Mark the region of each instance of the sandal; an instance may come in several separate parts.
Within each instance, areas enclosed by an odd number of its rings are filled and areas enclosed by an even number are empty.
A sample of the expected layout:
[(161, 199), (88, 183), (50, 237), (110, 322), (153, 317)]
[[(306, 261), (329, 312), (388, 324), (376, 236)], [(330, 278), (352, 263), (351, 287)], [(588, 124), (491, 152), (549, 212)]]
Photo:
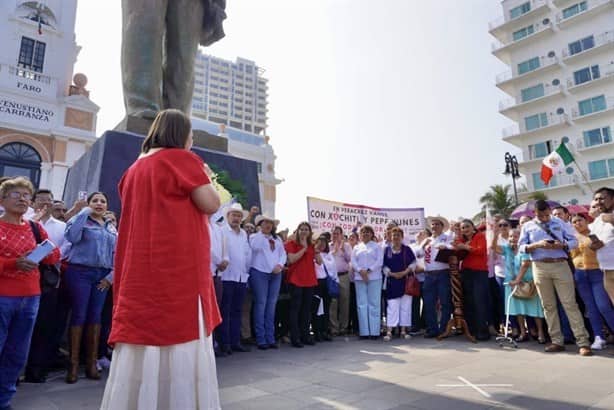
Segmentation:
[(411, 335), (410, 335), (405, 332), (401, 332), (400, 334), (400, 338), (403, 339), (411, 339)]
[(515, 339), (515, 341), (519, 343), (526, 342), (529, 340), (529, 337), (527, 333), (524, 333)]
[(392, 333), (391, 332), (387, 332), (383, 339), (385, 342), (389, 342), (390, 341), (392, 337)]

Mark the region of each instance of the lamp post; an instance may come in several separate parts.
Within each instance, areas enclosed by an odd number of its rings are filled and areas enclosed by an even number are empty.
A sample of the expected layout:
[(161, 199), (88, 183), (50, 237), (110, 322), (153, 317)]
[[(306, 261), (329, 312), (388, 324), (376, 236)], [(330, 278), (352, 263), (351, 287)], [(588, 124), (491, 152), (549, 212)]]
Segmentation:
[(512, 176), (513, 187), (514, 193), (515, 205), (518, 205), (518, 198), (516, 185), (515, 180), (520, 177), (518, 169), (518, 164), (516, 156), (512, 155), (508, 152), (505, 152), (505, 161), (506, 165), (505, 170), (503, 174)]

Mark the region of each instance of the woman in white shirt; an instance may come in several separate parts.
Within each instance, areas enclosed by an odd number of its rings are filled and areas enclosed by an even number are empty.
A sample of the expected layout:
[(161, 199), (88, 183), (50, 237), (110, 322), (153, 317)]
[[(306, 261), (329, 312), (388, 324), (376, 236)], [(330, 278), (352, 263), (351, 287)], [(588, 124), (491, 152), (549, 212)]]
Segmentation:
[(367, 225), (363, 225), (360, 230), (360, 241), (354, 248), (352, 254), (351, 262), (354, 272), (354, 277), (360, 338), (376, 340), (380, 335), (380, 324), (381, 300), (382, 278), (383, 250), (374, 240), (375, 236), (373, 228)]
[[(330, 251), (328, 242), (326, 236), (320, 236), (315, 243), (315, 250), (321, 257), (322, 263), (315, 262), (315, 267), (318, 284), (315, 290), (315, 295), (319, 298), (316, 303), (314, 299), (314, 305), (312, 311), (314, 333), (316, 341), (333, 341), (329, 329), (329, 317), (331, 298), (328, 292), (327, 281), (327, 276), (331, 277), (338, 282), (336, 266), (336, 261)], [(322, 309), (319, 308), (322, 303)]]
[(276, 235), (275, 230), (278, 221), (265, 215), (257, 215), (256, 220), (256, 226), (260, 227), (260, 231), (250, 236), (249, 240), (252, 251), (252, 260), (249, 278), (249, 282), (253, 295), (253, 316), (255, 333), (258, 349), (263, 350), (270, 348), (278, 348), (275, 338), (275, 309), (281, 283), (281, 274), (287, 258), (283, 243), (280, 238)]

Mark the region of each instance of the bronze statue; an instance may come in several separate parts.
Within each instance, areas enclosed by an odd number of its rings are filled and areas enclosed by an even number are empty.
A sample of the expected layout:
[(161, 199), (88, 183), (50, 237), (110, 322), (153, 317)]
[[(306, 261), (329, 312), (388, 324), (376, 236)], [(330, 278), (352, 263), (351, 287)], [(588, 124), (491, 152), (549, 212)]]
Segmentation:
[(121, 59), (124, 100), (127, 117), (154, 118), (159, 110), (169, 108), (175, 108), (187, 113), (191, 112), (191, 105), (194, 82), (194, 64), (198, 45), (208, 46), (224, 37), (222, 24), (225, 17), (225, 0), (122, 0), (122, 44)]

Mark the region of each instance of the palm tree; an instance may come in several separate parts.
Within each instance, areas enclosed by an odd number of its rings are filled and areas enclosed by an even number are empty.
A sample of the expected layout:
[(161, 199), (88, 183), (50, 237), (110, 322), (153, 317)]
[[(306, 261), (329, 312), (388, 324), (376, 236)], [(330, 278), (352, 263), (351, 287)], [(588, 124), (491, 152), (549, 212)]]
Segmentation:
[(494, 185), (490, 186), (490, 190), (483, 195), (479, 200), (480, 203), (484, 212), (488, 209), (494, 214), (500, 214), (507, 218), (511, 213), (515, 207), (513, 198), (510, 194), (510, 190), (511, 186), (509, 185)]
[(532, 193), (528, 196), (529, 201), (530, 200), (547, 200), (548, 198), (546, 194), (544, 192), (540, 191), (536, 191)]

